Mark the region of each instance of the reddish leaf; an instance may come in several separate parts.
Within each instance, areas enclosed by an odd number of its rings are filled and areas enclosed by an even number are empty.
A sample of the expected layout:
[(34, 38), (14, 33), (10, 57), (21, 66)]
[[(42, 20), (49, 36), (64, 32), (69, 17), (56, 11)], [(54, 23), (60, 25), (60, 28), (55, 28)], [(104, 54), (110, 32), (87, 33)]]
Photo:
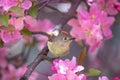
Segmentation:
[(86, 55), (87, 51), (86, 50), (86, 46), (80, 53), (80, 55), (78, 57), (78, 65), (82, 65), (84, 62)]

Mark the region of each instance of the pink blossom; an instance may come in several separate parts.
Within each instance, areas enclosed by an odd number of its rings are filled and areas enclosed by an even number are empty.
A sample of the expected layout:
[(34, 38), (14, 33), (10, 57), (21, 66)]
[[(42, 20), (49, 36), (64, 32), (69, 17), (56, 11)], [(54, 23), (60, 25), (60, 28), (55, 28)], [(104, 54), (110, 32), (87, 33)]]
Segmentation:
[[(85, 39), (87, 44), (91, 45), (95, 45), (93, 44), (96, 43), (97, 41), (97, 43), (102, 40), (102, 37), (100, 27), (98, 24), (99, 24), (101, 19), (98, 19), (102, 16), (106, 14), (102, 12), (96, 7), (98, 6), (95, 5), (91, 6), (89, 12), (85, 10), (80, 10), (79, 14), (78, 12), (78, 17), (79, 25), (81, 25), (79, 29), (79, 35), (82, 35), (80, 37), (82, 38), (80, 39)], [(91, 43), (92, 40), (94, 43)], [(73, 29), (75, 25), (73, 24), (74, 25), (73, 27)], [(95, 34), (97, 35), (94, 35)]]
[(8, 53), (8, 49), (6, 48), (0, 48), (0, 67), (4, 68), (7, 64), (6, 57)]
[[(19, 68), (14, 68), (16, 67), (10, 64), (8, 64), (7, 69), (6, 67), (3, 71), (2, 69), (2, 80), (19, 80), (23, 75), (27, 69), (28, 68), (24, 65)], [(39, 75), (35, 72), (33, 72), (29, 79), (30, 80), (35, 80), (38, 76)]]
[(37, 19), (34, 18), (30, 16), (25, 16), (25, 22), (28, 26), (28, 29), (30, 27), (31, 28), (35, 26), (36, 26), (37, 22)]
[(23, 3), (21, 5), (22, 8), (27, 10), (28, 9), (32, 6), (32, 2), (29, 0), (23, 0)]
[(50, 20), (46, 19), (42, 20), (37, 20), (34, 18), (30, 16), (26, 16), (25, 19), (25, 23), (27, 24), (26, 27), (31, 31), (35, 31), (33, 32), (38, 31), (49, 32), (53, 29), (54, 25), (53, 24)]
[(48, 79), (51, 80), (66, 80), (66, 76), (62, 74), (58, 73), (56, 74), (51, 75), (53, 76), (48, 76)]
[(118, 11), (117, 9), (119, 8), (117, 4), (119, 3), (118, 0), (95, 0), (95, 2), (99, 7), (100, 9), (106, 12), (110, 15), (115, 15), (119, 12)]
[(71, 71), (67, 72), (66, 74), (62, 74), (58, 73), (51, 75), (53, 76), (48, 76), (49, 80), (86, 80), (86, 76), (83, 74), (78, 75)]
[[(90, 26), (89, 24), (89, 27), (85, 29), (84, 27), (83, 30), (84, 28), (83, 32), (85, 36), (84, 39), (86, 40), (86, 44), (88, 44), (90, 46), (89, 51), (89, 52), (93, 52), (96, 48), (100, 46), (101, 43), (103, 38), (100, 30), (99, 26), (95, 25), (91, 26), (93, 25)], [(95, 34), (97, 35), (94, 35)]]
[(119, 77), (115, 77), (111, 80), (120, 80), (120, 78)]
[(104, 34), (105, 39), (110, 39), (112, 36), (112, 32), (110, 28), (115, 21), (115, 18), (113, 17), (104, 16), (99, 19), (101, 19), (100, 22), (100, 27), (102, 31), (103, 36)]
[(100, 10), (96, 4), (95, 4), (91, 6), (90, 7), (89, 11), (84, 9), (82, 9), (79, 11), (77, 16), (78, 18), (79, 23), (82, 25), (82, 23), (85, 23), (89, 21), (91, 24), (98, 24), (99, 23), (99, 19), (102, 15), (106, 14)]
[(22, 36), (21, 35), (19, 31), (17, 30), (1, 30), (1, 38), (4, 42), (5, 43), (10, 43), (18, 41)]
[(114, 6), (119, 12), (120, 10), (120, 2), (116, 2)]
[(23, 77), (21, 76), (25, 73), (26, 69), (26, 66), (23, 66), (17, 69), (12, 65), (9, 64), (7, 67), (7, 69), (2, 70), (2, 75), (3, 73), (2, 78), (2, 80), (19, 80), (21, 78), (19, 77)]
[(14, 0), (0, 0), (0, 7), (3, 7), (4, 10), (7, 11), (12, 7), (17, 5), (17, 2)]
[(79, 76), (79, 80), (87, 80), (85, 74), (80, 74)]
[(57, 61), (56, 60), (53, 62), (53, 66), (51, 67), (54, 67), (54, 72), (56, 70), (58, 73), (65, 74), (69, 71), (73, 71), (75, 73), (83, 70), (85, 68), (82, 66), (77, 66), (76, 63), (76, 58), (74, 56), (71, 61), (68, 59), (63, 60), (65, 61), (61, 60)]
[(13, 18), (13, 17), (9, 19), (8, 24), (12, 26), (11, 28), (7, 30), (8, 29), (2, 30), (1, 31), (1, 39), (6, 43), (10, 43), (18, 41), (20, 39), (21, 39), (22, 36), (20, 32), (19, 31), (23, 29), (24, 25), (24, 17)]
[(48, 76), (49, 80), (86, 80), (86, 76), (83, 74), (76, 75), (78, 74), (76, 74), (77, 72), (80, 73), (80, 71), (81, 71), (85, 68), (82, 66), (80, 66), (76, 64), (76, 58), (74, 57), (73, 56), (72, 60), (67, 59), (63, 60), (59, 60), (57, 59), (53, 61), (53, 63), (52, 70), (58, 72), (52, 75), (53, 76)]
[(16, 30), (22, 30), (24, 26), (24, 17), (20, 17), (18, 18), (10, 18), (9, 20), (9, 24), (15, 27)]
[[(82, 25), (81, 27), (79, 23), (79, 26), (73, 25), (72, 29), (70, 33), (71, 35), (75, 37), (77, 41), (81, 40), (85, 40), (86, 44), (88, 44), (90, 46), (89, 51), (89, 52), (93, 52), (96, 48), (100, 46), (101, 43), (103, 38), (100, 27), (101, 26), (97, 25), (91, 24), (89, 21), (83, 24)], [(71, 21), (73, 21), (72, 19)], [(97, 35), (94, 35), (95, 34)]]
[(107, 16), (106, 12), (104, 12), (99, 9), (98, 8), (96, 4), (92, 5), (91, 6), (89, 12), (87, 10), (81, 9), (78, 13), (78, 20), (76, 19), (72, 19), (67, 23), (72, 26), (72, 28), (70, 32), (71, 35), (76, 38), (76, 41), (83, 40), (85, 40), (85, 43), (90, 46), (89, 51), (90, 53), (94, 51), (94, 50), (100, 46), (103, 41), (112, 37), (112, 33), (110, 27), (113, 23), (115, 21), (114, 17), (111, 17)]
[[(32, 6), (32, 2), (30, 0), (18, 0), (17, 2), (16, 0), (0, 0), (0, 7), (3, 7), (4, 10), (6, 11), (8, 11), (10, 8), (14, 6), (19, 6), (26, 10), (26, 9), (29, 9)], [(21, 3), (21, 4), (20, 3)], [(20, 4), (20, 5), (19, 4)], [(21, 5), (21, 6), (20, 5)]]
[[(51, 32), (53, 30), (54, 26), (54, 25), (50, 20), (46, 19), (42, 20), (38, 20), (38, 24), (40, 25), (42, 31), (45, 32)], [(43, 27), (44, 25), (44, 29)]]
[(100, 77), (99, 76), (98, 80), (109, 80), (108, 77), (104, 76)]
[(86, 76), (84, 74), (76, 75), (73, 71), (69, 71), (69, 73), (68, 71), (66, 75), (67, 79), (65, 80), (86, 80)]
[(76, 41), (78, 41), (84, 38), (84, 34), (82, 33), (80, 33), (81, 26), (79, 22), (77, 21), (79, 20), (73, 19), (72, 19), (67, 23), (72, 26), (72, 28), (70, 32), (71, 36), (75, 37)]
[(41, 35), (37, 35), (35, 36), (38, 41), (39, 41), (38, 46), (39, 51), (40, 50), (43, 49), (46, 44), (46, 43), (48, 40), (49, 39), (45, 36)]

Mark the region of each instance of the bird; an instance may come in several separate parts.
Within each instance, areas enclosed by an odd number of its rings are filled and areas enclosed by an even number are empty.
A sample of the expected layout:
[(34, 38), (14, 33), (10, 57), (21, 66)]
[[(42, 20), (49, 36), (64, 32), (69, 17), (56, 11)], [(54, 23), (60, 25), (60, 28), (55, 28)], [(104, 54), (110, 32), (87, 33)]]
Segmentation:
[(59, 34), (57, 35), (59, 36), (53, 36), (49, 41), (48, 39), (47, 45), (50, 52), (52, 54), (57, 57), (61, 57), (67, 55), (69, 52), (71, 42), (76, 38), (71, 37), (67, 32), (63, 31)]

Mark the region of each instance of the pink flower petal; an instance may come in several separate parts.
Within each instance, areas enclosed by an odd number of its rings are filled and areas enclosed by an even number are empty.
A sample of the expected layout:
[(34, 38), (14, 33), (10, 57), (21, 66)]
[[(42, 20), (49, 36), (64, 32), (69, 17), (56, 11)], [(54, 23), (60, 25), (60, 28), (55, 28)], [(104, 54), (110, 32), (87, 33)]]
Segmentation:
[(1, 36), (2, 40), (6, 43), (10, 43), (18, 41), (22, 36), (21, 35), (19, 31), (15, 30), (16, 31), (3, 30), (1, 32)]
[(14, 0), (0, 0), (0, 7), (3, 7), (4, 10), (7, 11), (12, 7), (17, 5), (17, 2)]
[(22, 8), (27, 10), (28, 9), (32, 6), (32, 2), (29, 0), (24, 0), (21, 6), (22, 6)]
[(48, 77), (49, 80), (66, 80), (66, 77), (62, 74), (53, 74), (53, 75)]
[(101, 76), (103, 77), (99, 77), (98, 80), (110, 80), (105, 76)]

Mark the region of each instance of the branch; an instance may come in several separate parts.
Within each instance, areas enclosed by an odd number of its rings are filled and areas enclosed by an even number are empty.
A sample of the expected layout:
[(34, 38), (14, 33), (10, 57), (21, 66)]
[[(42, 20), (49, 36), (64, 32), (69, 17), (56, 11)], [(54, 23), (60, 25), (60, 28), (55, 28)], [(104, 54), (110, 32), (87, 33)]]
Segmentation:
[[(66, 3), (72, 1), (70, 0), (50, 0), (50, 3)], [(35, 1), (39, 1), (40, 3), (49, 1), (47, 0), (32, 0)]]
[(45, 6), (51, 1), (49, 0), (40, 0), (38, 4), (38, 10), (39, 10)]
[(75, 16), (72, 16), (75, 14), (76, 10), (79, 5), (81, 1), (82, 0), (73, 0), (71, 6), (71, 8), (69, 10), (60, 20), (62, 26), (61, 27), (62, 30), (64, 26), (68, 21), (70, 19)]
[(64, 15), (64, 13), (63, 13), (56, 8), (49, 5), (47, 5), (45, 6), (57, 12), (62, 15)]
[(39, 32), (41, 31), (37, 32), (30, 32), (34, 35), (39, 34), (49, 37), (48, 38), (52, 37), (47, 33), (45, 32)]
[(45, 46), (41, 52), (40, 51), (40, 55), (39, 53), (38, 55), (34, 61), (29, 65), (27, 70), (24, 75), (20, 80), (28, 80), (29, 77), (33, 71), (39, 63), (40, 62), (43, 60), (44, 56), (46, 56), (47, 55), (49, 51), (47, 46)]
[[(43, 56), (47, 56), (47, 55), (49, 51), (47, 46), (45, 46), (40, 53), (33, 62), (29, 65), (27, 70), (24, 75), (20, 80), (28, 80), (28, 79), (33, 71), (42, 60), (46, 58)], [(73, 0), (72, 3), (70, 10), (62, 17), (61, 17), (60, 21), (59, 21), (62, 26), (61, 29), (61, 31), (64, 26), (68, 21), (75, 13), (77, 8), (81, 1), (82, 0)]]
[(71, 0), (52, 0), (49, 2), (54, 3), (64, 3), (71, 2)]

